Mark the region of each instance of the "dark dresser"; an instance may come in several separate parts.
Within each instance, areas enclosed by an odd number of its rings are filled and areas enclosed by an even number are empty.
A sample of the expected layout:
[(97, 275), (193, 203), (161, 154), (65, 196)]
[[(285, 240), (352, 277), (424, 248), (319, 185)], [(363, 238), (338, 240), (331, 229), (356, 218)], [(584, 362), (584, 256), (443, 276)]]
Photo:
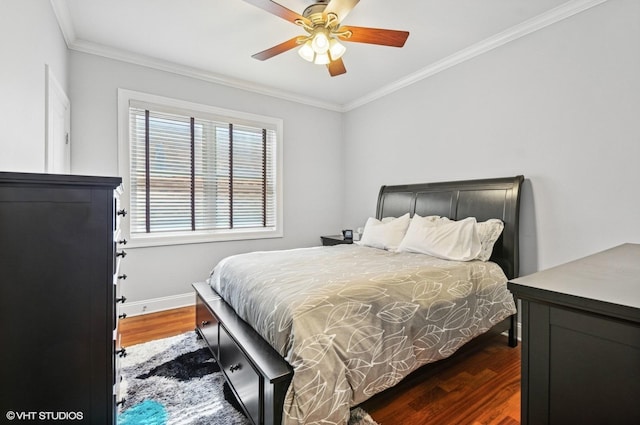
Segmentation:
[(119, 344), (117, 340), (118, 303), (125, 300), (118, 295), (122, 276), (119, 271), (120, 260), (126, 255), (119, 245), (126, 242), (119, 239), (119, 219), (124, 212), (118, 210), (118, 192), (121, 182), (120, 178), (0, 172), (0, 317), (0, 418), (29, 423), (115, 424), (116, 418), (116, 397), (119, 381), (117, 369)]
[(557, 267), (512, 280), (507, 285), (515, 297), (521, 300), (522, 342), (522, 396), (521, 421), (523, 425), (551, 424), (564, 425), (640, 424), (640, 244), (625, 244)]

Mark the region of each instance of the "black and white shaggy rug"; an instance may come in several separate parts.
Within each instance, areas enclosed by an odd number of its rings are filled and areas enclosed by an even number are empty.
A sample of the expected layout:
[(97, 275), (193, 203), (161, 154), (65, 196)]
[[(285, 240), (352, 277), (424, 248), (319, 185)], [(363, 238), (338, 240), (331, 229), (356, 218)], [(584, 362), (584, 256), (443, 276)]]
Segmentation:
[[(118, 415), (118, 425), (250, 425), (249, 421), (243, 414), (211, 353), (202, 340), (197, 339), (194, 331), (184, 334), (133, 346), (127, 348), (127, 356), (121, 359), (121, 393), (126, 400)], [(376, 425), (375, 421), (362, 409), (354, 408), (348, 425)]]

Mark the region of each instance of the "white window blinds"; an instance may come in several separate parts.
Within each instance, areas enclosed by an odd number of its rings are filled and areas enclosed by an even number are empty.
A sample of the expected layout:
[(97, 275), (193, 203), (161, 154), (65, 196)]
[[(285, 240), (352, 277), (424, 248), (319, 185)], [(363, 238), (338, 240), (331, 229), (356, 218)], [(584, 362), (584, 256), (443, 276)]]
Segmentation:
[(194, 114), (175, 113), (162, 108), (133, 105), (129, 106), (130, 202), (130, 235), (182, 232), (230, 232), (251, 229), (274, 229), (277, 223), (276, 146), (277, 133), (274, 129), (261, 126)]

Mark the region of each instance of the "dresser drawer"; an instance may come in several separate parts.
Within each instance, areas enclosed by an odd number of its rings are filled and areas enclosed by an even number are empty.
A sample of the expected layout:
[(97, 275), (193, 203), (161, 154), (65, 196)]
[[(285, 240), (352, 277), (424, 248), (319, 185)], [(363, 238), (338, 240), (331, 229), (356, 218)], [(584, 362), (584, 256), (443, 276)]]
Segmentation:
[(128, 254), (123, 248), (121, 243), (113, 242), (113, 274), (116, 275), (120, 273), (121, 263), (122, 259)]
[[(121, 346), (120, 339), (120, 335), (117, 328), (114, 332), (113, 348), (114, 356), (113, 378), (114, 390), (119, 389), (121, 380), (121, 360), (124, 356), (120, 355), (120, 351), (123, 347)], [(116, 394), (116, 392), (113, 393)]]
[(205, 304), (203, 300), (198, 296), (196, 299), (196, 325), (201, 336), (203, 337), (210, 348), (215, 358), (219, 359), (218, 344), (219, 322), (215, 316)]
[(113, 195), (114, 195), (113, 200), (114, 215), (113, 216), (113, 230), (119, 230), (121, 226), (120, 220), (122, 216), (123, 218), (126, 214), (121, 205), (121, 201), (120, 197), (123, 191), (121, 184), (119, 187), (114, 190)]
[(112, 321), (113, 329), (117, 329), (119, 320), (126, 317), (126, 314), (122, 313), (123, 305), (126, 301), (126, 297), (122, 293), (122, 282), (126, 277), (126, 275), (122, 274), (118, 276), (114, 276), (113, 281), (114, 281), (113, 288), (113, 302), (114, 304)]
[(252, 364), (228, 333), (224, 325), (219, 325), (219, 364), (221, 368), (225, 373), (238, 399), (242, 402), (247, 413), (255, 424), (260, 424), (261, 420), (260, 415), (261, 375), (254, 369)]

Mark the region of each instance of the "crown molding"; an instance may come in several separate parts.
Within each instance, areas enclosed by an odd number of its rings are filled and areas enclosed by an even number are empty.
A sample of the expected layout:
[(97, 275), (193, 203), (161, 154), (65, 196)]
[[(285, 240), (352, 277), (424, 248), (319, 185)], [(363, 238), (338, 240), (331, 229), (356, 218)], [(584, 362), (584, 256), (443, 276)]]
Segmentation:
[(428, 66), (397, 81), (381, 88), (343, 106), (343, 112), (351, 110), (390, 94), (401, 89), (489, 51), (560, 21), (605, 2), (609, 0), (571, 0), (557, 7), (477, 43), (472, 45)]
[(67, 46), (72, 50), (104, 57), (171, 73), (256, 93), (316, 107), (341, 112), (341, 105), (320, 101), (312, 98), (301, 96), (243, 80), (235, 79), (200, 69), (194, 68), (155, 58), (82, 40), (77, 40)]
[(75, 51), (92, 54), (210, 82), (302, 104), (339, 112), (346, 112), (383, 97), (496, 48), (603, 3), (609, 0), (571, 0), (557, 7), (457, 52), (405, 77), (344, 105), (322, 101), (276, 89), (266, 86), (217, 74), (201, 69), (194, 68), (82, 40), (77, 39), (66, 0), (50, 0), (55, 15), (68, 48)]
[(50, 0), (50, 3), (57, 21), (60, 28), (67, 47), (76, 40), (76, 36), (75, 31), (69, 10), (67, 5), (64, 0)]

